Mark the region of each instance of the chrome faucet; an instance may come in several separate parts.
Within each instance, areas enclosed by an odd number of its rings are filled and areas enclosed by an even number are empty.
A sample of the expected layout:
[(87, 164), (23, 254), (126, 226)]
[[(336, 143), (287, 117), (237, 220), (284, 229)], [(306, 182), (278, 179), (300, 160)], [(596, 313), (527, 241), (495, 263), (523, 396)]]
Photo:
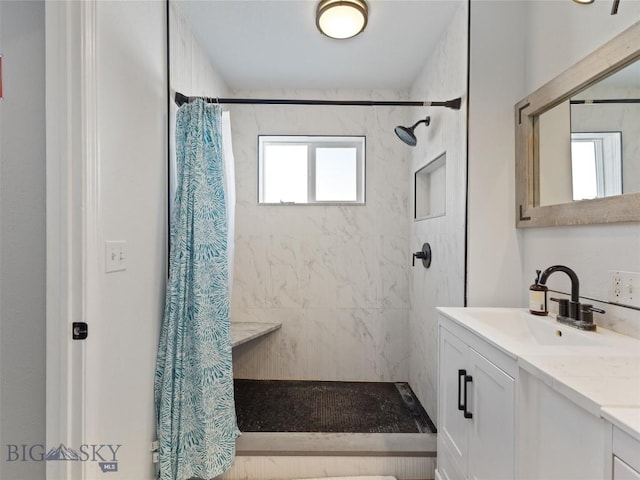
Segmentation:
[(568, 275), (571, 281), (571, 295), (570, 300), (551, 298), (551, 300), (559, 302), (559, 311), (557, 317), (557, 321), (583, 330), (588, 330), (592, 331), (596, 330), (596, 326), (593, 322), (593, 312), (601, 313), (605, 313), (605, 311), (594, 307), (589, 304), (579, 304), (579, 281), (575, 272), (571, 269), (562, 265), (554, 265), (543, 271), (538, 282), (541, 285), (545, 285), (548, 278), (553, 272), (563, 272)]

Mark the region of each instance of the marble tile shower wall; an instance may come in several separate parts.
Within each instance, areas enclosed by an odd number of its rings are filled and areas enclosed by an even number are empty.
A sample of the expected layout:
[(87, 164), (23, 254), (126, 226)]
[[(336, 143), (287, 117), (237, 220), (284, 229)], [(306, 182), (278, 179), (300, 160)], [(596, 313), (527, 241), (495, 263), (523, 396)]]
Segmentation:
[(432, 246), (433, 260), (429, 270), (419, 266), (411, 270), (410, 281), (411, 308), (409, 318), (409, 383), (432, 419), (437, 420), (438, 324), (435, 306), (464, 306), (465, 258), (466, 145), (467, 5), (462, 1), (460, 8), (443, 34), (440, 42), (430, 57), (411, 90), (411, 99), (446, 99), (462, 96), (464, 102), (460, 111), (445, 109), (430, 109), (431, 125), (425, 130), (418, 130), (418, 145), (413, 151), (409, 179), (413, 185), (413, 172), (446, 152), (446, 215), (410, 223), (410, 251), (417, 251), (425, 241)]
[[(237, 205), (235, 271), (231, 321), (282, 322), (282, 328), (273, 334), (234, 350), (234, 374), (237, 378), (378, 381), (406, 380), (408, 373), (408, 321), (409, 301), (408, 270), (411, 262), (408, 253), (408, 150), (395, 138), (393, 127), (406, 121), (407, 109), (388, 107), (233, 106), (231, 113), (236, 169)], [(366, 135), (366, 206), (261, 206), (257, 204), (257, 138), (258, 134)], [(234, 96), (260, 97), (342, 99), (403, 99), (407, 96), (396, 92), (348, 91), (290, 91), (234, 92)]]

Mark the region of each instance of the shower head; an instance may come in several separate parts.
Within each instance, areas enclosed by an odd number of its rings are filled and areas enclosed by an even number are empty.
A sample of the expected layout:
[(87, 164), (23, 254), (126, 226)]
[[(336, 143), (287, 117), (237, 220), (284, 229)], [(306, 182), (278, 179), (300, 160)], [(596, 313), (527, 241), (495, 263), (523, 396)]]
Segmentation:
[(426, 127), (430, 125), (430, 117), (428, 116), (424, 119), (420, 120), (410, 127), (400, 126), (396, 126), (394, 130), (397, 136), (405, 143), (410, 146), (416, 146), (417, 140), (414, 131), (417, 126), (422, 123), (425, 123)]

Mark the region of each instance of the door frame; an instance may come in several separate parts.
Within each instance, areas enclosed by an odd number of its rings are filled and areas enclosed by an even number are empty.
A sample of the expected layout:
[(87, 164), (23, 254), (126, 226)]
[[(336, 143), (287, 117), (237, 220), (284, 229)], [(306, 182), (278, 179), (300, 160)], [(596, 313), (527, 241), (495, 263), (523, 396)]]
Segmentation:
[[(46, 445), (48, 449), (56, 447), (61, 443), (70, 448), (76, 449), (85, 442), (87, 421), (86, 385), (87, 381), (87, 350), (91, 343), (96, 344), (91, 327), (99, 325), (101, 253), (100, 244), (100, 205), (97, 112), (96, 19), (97, 0), (45, 2), (46, 48), (46, 228), (47, 233), (46, 314)], [(46, 480), (68, 479), (81, 480), (85, 478), (84, 462), (55, 461), (46, 463)], [(72, 340), (72, 321), (88, 322), (89, 335), (87, 340)]]

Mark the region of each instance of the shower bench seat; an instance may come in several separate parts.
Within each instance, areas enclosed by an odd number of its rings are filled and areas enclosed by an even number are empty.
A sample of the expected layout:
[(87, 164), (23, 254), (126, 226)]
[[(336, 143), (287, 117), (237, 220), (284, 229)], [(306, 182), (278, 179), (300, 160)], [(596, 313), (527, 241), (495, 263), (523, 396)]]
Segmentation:
[(235, 347), (270, 333), (281, 328), (281, 323), (270, 323), (248, 322), (232, 322), (231, 325), (232, 347)]

